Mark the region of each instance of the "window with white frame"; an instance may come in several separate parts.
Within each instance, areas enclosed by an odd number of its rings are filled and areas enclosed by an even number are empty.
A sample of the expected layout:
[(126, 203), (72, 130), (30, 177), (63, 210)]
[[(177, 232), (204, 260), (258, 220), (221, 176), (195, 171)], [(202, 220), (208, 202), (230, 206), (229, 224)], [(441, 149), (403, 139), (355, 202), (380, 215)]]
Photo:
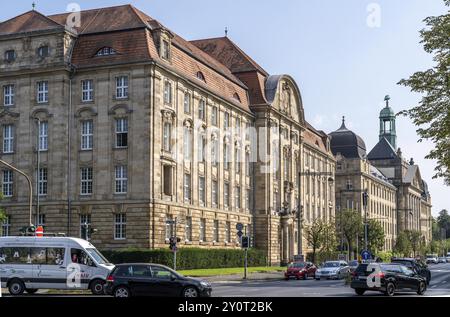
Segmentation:
[(213, 225), (213, 242), (219, 242), (219, 222), (218, 220), (214, 220)]
[(217, 166), (219, 161), (219, 141), (215, 135), (213, 135), (212, 138), (211, 154), (212, 164), (213, 166)]
[(3, 177), (2, 192), (4, 197), (12, 197), (13, 195), (13, 171), (11, 170), (3, 170)]
[(115, 214), (114, 233), (114, 239), (117, 240), (125, 240), (126, 238), (126, 214), (122, 213), (118, 214)]
[(13, 106), (14, 104), (15, 89), (14, 85), (6, 85), (3, 87), (4, 97), (4, 106)]
[(217, 207), (218, 205), (218, 182), (215, 180), (213, 180), (212, 183), (212, 205), (213, 207)]
[(172, 124), (169, 122), (164, 122), (163, 129), (163, 150), (167, 152), (171, 152), (172, 148), (171, 147), (171, 142)]
[(240, 186), (236, 186), (235, 191), (235, 205), (236, 209), (240, 209), (241, 207), (241, 188)]
[(48, 172), (47, 168), (40, 168), (38, 172), (38, 193), (40, 196), (44, 196), (47, 195), (48, 191)]
[(188, 127), (185, 126), (184, 129), (183, 141), (184, 149), (184, 160), (190, 162), (192, 158), (192, 129)]
[(128, 98), (129, 86), (129, 81), (128, 76), (120, 76), (116, 78), (116, 99), (124, 99)]
[(81, 238), (86, 240), (90, 240), (91, 236), (91, 233), (89, 229), (91, 225), (91, 215), (87, 214), (80, 214), (80, 236)]
[(228, 221), (227, 220), (225, 227), (225, 241), (226, 243), (230, 243), (231, 241), (231, 223)]
[(205, 156), (206, 140), (206, 136), (204, 130), (202, 129), (198, 134), (198, 146), (197, 144), (198, 150), (198, 158), (197, 158), (199, 162), (205, 162), (206, 158)]
[(116, 148), (124, 148), (128, 146), (128, 119), (126, 118), (118, 118), (120, 119), (116, 119)]
[(7, 125), (4, 125), (3, 128), (3, 153), (5, 154), (14, 152), (14, 129), (13, 125), (9, 125), (11, 124)]
[(170, 81), (166, 80), (164, 83), (164, 103), (168, 104), (172, 104), (172, 85)]
[(235, 168), (236, 174), (240, 174), (241, 170), (241, 150), (239, 146), (238, 146), (236, 147), (235, 148), (235, 159), (234, 164), (235, 162)]
[(94, 91), (93, 84), (93, 80), (82, 80), (82, 102), (89, 102), (93, 101), (94, 95), (93, 97)]
[(162, 54), (161, 54), (163, 59), (168, 60), (170, 59), (170, 45), (168, 41), (166, 40), (162, 40)]
[(218, 108), (215, 106), (212, 107), (211, 118), (211, 122), (213, 126), (217, 126), (218, 124)]
[(191, 201), (191, 175), (186, 173), (185, 175), (184, 173), (184, 201), (188, 203), (192, 202)]
[(205, 242), (206, 240), (206, 220), (205, 218), (201, 218), (200, 221), (200, 230), (199, 241), (201, 242)]
[(81, 195), (91, 195), (93, 192), (93, 168), (91, 167), (84, 167), (86, 168), (81, 168)]
[(224, 117), (224, 127), (225, 129), (229, 128), (229, 126), (230, 114), (227, 112), (225, 112)]
[(82, 121), (81, 138), (81, 150), (92, 150), (93, 148), (93, 122), (92, 120)]
[(224, 168), (225, 170), (229, 170), (231, 164), (230, 159), (230, 155), (231, 147), (226, 141), (224, 144), (223, 157), (224, 155)]
[(199, 179), (199, 185), (198, 183), (199, 189), (199, 202), (201, 206), (205, 206), (206, 198), (206, 196), (205, 191), (206, 193), (205, 184), (205, 178), (204, 176), (200, 176)]
[(184, 95), (184, 111), (186, 114), (190, 114), (191, 112), (191, 97), (189, 93), (187, 91)]
[(41, 81), (37, 83), (37, 102), (40, 103), (46, 103), (50, 100), (48, 99), (49, 95), (49, 86), (48, 81)]
[(38, 213), (40, 214), (35, 216), (35, 220), (36, 226), (41, 226), (45, 228), (46, 222), (46, 215), (42, 213)]
[(230, 203), (230, 187), (229, 183), (224, 183), (224, 207), (227, 209)]
[(206, 103), (204, 99), (200, 99), (199, 101), (198, 118), (203, 121), (205, 120), (205, 113)]
[(185, 241), (187, 242), (192, 241), (192, 217), (188, 216), (186, 217), (185, 228)]
[(118, 194), (123, 194), (127, 193), (128, 183), (128, 175), (127, 166), (116, 166), (115, 169), (115, 193)]
[(245, 170), (246, 176), (250, 176), (250, 153), (246, 152), (245, 157)]
[(48, 122), (44, 121), (38, 125), (39, 129), (39, 151), (47, 151), (48, 149)]
[(10, 229), (11, 225), (10, 220), (10, 216), (6, 216), (3, 221), (1, 225), (2, 229), (1, 235), (4, 237), (10, 236)]
[(104, 47), (97, 51), (96, 56), (106, 56), (115, 55), (117, 53), (113, 48), (109, 47)]

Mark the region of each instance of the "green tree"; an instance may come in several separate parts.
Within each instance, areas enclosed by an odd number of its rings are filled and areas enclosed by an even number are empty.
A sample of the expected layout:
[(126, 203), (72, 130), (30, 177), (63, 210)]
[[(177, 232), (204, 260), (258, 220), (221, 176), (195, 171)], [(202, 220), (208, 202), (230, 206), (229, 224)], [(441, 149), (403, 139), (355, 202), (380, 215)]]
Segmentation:
[(311, 246), (312, 250), (312, 257), (311, 261), (315, 264), (317, 250), (318, 250), (322, 247), (323, 239), (324, 224), (320, 219), (316, 219), (311, 225), (305, 228), (306, 237), (307, 243)]
[(413, 256), (416, 256), (418, 251), (421, 249), (424, 243), (424, 239), (420, 231), (410, 230), (405, 231), (405, 232), (409, 241), (410, 241), (411, 249), (412, 253), (413, 251)]
[(336, 231), (336, 227), (333, 221), (323, 224), (322, 239), (321, 247), (319, 253), (321, 260), (331, 260), (335, 258), (338, 244)]
[[(1, 225), (4, 221), (6, 219), (6, 215), (5, 213), (1, 208), (0, 211), (0, 235), (1, 237), (3, 233), (2, 230), (3, 232), (3, 227)], [(0, 198), (1, 200), (1, 196)]]
[[(409, 116), (418, 128), (417, 132), (420, 138), (419, 142), (424, 139), (431, 140), (436, 146), (425, 158), (437, 160), (434, 178), (442, 177), (447, 185), (450, 185), (450, 109), (449, 105), (450, 101), (450, 43), (449, 39), (450, 29), (450, 10), (445, 15), (428, 17), (424, 21), (427, 27), (419, 32), (426, 52), (433, 55), (433, 59), (435, 63), (433, 68), (423, 71), (416, 72), (408, 79), (401, 80), (398, 84), (410, 87), (412, 91), (424, 95), (419, 103), (409, 110), (402, 111), (400, 114)], [(444, 0), (445, 6), (450, 6), (450, 0)]]
[(436, 220), (439, 230), (439, 240), (446, 239), (450, 236), (450, 216), (447, 210), (443, 208), (443, 210), (439, 212), (439, 215)]
[[(368, 248), (371, 252), (375, 254), (379, 251), (382, 250), (385, 242), (385, 233), (383, 228), (381, 224), (378, 220), (373, 219), (369, 219), (368, 222)], [(363, 235), (361, 236), (364, 236), (364, 232)]]
[(359, 236), (363, 229), (363, 224), (361, 215), (358, 211), (348, 210), (344, 210), (339, 217), (338, 221), (340, 224), (338, 223), (342, 231), (342, 233), (346, 240), (348, 244), (348, 254), (349, 260), (351, 257), (351, 253), (354, 248), (357, 236)]
[(394, 248), (394, 252), (404, 257), (409, 256), (410, 256), (412, 249), (411, 242), (407, 233), (408, 232), (403, 231), (398, 234), (396, 242)]

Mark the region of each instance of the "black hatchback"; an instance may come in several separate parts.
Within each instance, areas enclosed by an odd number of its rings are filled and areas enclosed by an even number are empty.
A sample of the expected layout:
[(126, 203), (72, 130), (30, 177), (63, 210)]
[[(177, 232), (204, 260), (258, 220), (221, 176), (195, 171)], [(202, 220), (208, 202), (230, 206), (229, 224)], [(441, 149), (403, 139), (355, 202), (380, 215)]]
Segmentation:
[(108, 275), (105, 287), (105, 293), (118, 298), (137, 297), (145, 296), (154, 297), (211, 297), (212, 287), (208, 282), (187, 277), (185, 277), (168, 267), (156, 264), (137, 264), (122, 264), (116, 265), (113, 271)]
[(404, 265), (426, 279), (427, 281), (427, 285), (429, 285), (431, 280), (431, 272), (428, 267), (425, 263), (419, 260), (417, 260), (413, 258), (392, 258), (391, 261), (392, 263)]
[(390, 263), (389, 264), (379, 263), (373, 263), (369, 264), (360, 264), (352, 275), (351, 288), (353, 288), (357, 295), (362, 295), (367, 291), (378, 291), (383, 293), (388, 296), (394, 296), (397, 291), (413, 291), (420, 295), (424, 294), (427, 288), (426, 279), (403, 265)]

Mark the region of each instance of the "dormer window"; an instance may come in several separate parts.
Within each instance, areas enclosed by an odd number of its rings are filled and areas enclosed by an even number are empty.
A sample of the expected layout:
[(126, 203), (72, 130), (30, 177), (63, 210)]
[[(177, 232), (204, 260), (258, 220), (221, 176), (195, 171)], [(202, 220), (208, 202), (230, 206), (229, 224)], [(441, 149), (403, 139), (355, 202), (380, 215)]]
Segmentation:
[(206, 80), (204, 74), (200, 71), (198, 71), (196, 75), (197, 79), (198, 79), (206, 83)]
[(38, 56), (42, 58), (44, 58), (48, 56), (49, 56), (49, 47), (46, 45), (39, 47), (38, 50)]
[(170, 59), (170, 45), (168, 41), (166, 40), (162, 40), (161, 55), (163, 59), (168, 60)]
[(236, 93), (234, 93), (233, 98), (239, 102), (241, 102), (241, 100), (238, 94)]
[(5, 52), (5, 60), (8, 62), (13, 62), (16, 58), (16, 54), (14, 50), (9, 50)]
[(113, 48), (109, 47), (103, 47), (103, 48), (99, 50), (96, 54), (96, 56), (104, 56), (115, 55), (117, 52)]

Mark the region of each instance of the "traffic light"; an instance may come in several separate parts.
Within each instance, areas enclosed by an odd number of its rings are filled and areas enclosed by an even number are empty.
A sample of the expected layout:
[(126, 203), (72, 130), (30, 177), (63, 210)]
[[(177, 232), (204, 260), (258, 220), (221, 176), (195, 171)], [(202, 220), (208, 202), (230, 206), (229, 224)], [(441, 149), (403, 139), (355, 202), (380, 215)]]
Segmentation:
[(30, 226), (23, 227), (20, 229), (20, 233), (25, 236), (34, 236), (36, 231), (36, 227), (34, 225)]
[(177, 239), (175, 237), (171, 237), (169, 240), (169, 246), (170, 250), (174, 251), (175, 249), (176, 251), (177, 243)]
[(250, 237), (248, 236), (242, 236), (241, 244), (242, 248), (247, 249), (245, 248), (249, 248), (250, 244)]

